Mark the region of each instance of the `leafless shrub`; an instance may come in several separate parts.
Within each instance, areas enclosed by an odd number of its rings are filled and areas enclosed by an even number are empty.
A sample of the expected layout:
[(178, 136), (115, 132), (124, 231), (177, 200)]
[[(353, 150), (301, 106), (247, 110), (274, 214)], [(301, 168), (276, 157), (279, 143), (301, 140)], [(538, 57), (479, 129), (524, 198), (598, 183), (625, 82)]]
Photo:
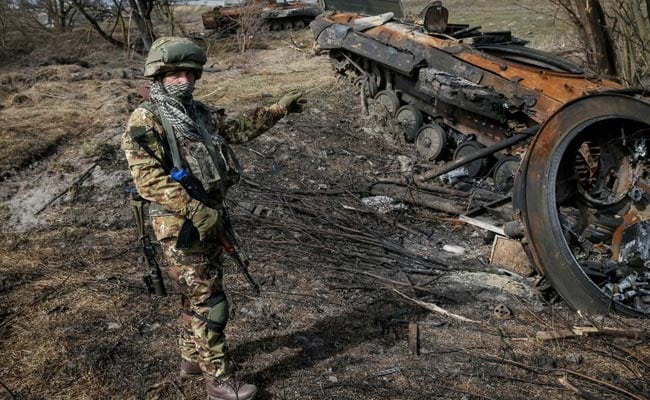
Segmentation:
[(240, 11), (234, 18), (236, 19), (237, 29), (235, 36), (237, 41), (240, 52), (243, 53), (253, 45), (255, 38), (263, 26), (265, 21), (264, 14), (265, 2), (262, 2), (254, 0), (243, 0)]
[(643, 78), (650, 76), (650, 0), (608, 0), (607, 15), (609, 22), (609, 29), (615, 42), (618, 55), (619, 75), (628, 85), (635, 86), (643, 82)]
[(649, 20), (650, 10), (650, 0), (547, 0), (563, 12), (575, 29), (584, 46), (588, 66), (596, 72), (619, 76), (627, 86), (637, 86), (641, 84), (644, 78), (650, 75), (650, 24)]

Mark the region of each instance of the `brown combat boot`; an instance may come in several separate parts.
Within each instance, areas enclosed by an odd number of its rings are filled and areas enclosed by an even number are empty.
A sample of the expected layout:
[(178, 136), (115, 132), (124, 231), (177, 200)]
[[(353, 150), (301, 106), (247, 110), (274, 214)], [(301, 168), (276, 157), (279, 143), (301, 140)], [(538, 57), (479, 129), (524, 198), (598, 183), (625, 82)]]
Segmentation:
[(182, 359), (180, 366), (180, 374), (181, 378), (197, 377), (202, 375), (202, 371), (198, 363), (196, 363)]
[(206, 388), (208, 396), (208, 400), (249, 400), (253, 398), (257, 391), (257, 387), (252, 384), (248, 384), (240, 381), (236, 378), (232, 377), (223, 383), (219, 383), (210, 379), (206, 379)]

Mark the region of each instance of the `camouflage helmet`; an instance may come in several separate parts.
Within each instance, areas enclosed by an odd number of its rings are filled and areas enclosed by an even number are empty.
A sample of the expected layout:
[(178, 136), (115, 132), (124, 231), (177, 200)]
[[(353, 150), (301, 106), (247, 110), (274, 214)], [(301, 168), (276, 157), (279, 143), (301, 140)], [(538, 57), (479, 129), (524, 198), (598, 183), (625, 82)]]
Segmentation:
[(153, 77), (170, 72), (181, 70), (188, 70), (194, 72), (196, 80), (201, 77), (203, 66), (207, 61), (206, 56), (203, 50), (189, 39), (178, 37), (161, 37), (154, 41), (148, 54), (145, 62), (144, 77)]

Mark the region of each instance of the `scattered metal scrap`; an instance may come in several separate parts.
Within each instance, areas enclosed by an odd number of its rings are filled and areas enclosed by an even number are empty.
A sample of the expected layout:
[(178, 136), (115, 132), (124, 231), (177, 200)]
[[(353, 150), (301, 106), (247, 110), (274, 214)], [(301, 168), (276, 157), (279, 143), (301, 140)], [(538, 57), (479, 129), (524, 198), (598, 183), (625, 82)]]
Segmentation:
[[(479, 26), (448, 23), (448, 10), (438, 0), (425, 7), (417, 23), (379, 18), (372, 20), (354, 12), (332, 11), (311, 22), (317, 54), (328, 52), (335, 72), (357, 85), (364, 109), (368, 103), (373, 112), (394, 120), (415, 147), (422, 165), (438, 164), (395, 179), (397, 187), (381, 182), (372, 189), (375, 194), (390, 192), (403, 200), (457, 214), (476, 204), (466, 195), (463, 209), (445, 199), (459, 191), (454, 182), (472, 183), (476, 186), (513, 197), (508, 233), (521, 241), (531, 261), (570, 305), (579, 310), (602, 313), (615, 311), (634, 316), (650, 316), (650, 106), (648, 92), (624, 88), (614, 80), (593, 76), (554, 55), (528, 48), (508, 31), (482, 32)], [(436, 177), (448, 186), (437, 188), (429, 182)], [(352, 2), (336, 2), (341, 9)], [(372, 8), (377, 13), (391, 11)], [(363, 30), (355, 25), (363, 20)]]

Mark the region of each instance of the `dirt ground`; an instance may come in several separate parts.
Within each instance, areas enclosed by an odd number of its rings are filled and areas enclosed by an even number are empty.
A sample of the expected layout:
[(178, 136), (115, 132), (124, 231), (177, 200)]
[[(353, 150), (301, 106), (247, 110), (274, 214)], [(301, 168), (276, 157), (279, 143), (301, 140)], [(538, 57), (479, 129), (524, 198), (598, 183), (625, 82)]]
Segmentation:
[[(412, 146), (381, 129), (362, 110), (350, 86), (336, 80), (326, 57), (312, 56), (310, 32), (270, 34), (246, 55), (229, 52), (227, 43), (210, 43), (208, 67), (195, 92), (198, 99), (225, 107), (231, 113), (272, 103), (288, 90), (299, 89), (305, 93), (302, 113), (289, 115), (259, 139), (235, 149), (243, 165), (245, 179), (231, 193), (230, 207), (241, 241), (251, 260), (251, 272), (262, 285), (262, 294), (255, 297), (233, 263), (226, 264), (227, 290), (232, 307), (227, 333), (231, 351), (243, 378), (260, 385), (259, 399), (650, 399), (650, 347), (647, 339), (595, 336), (538, 341), (538, 333), (586, 325), (649, 330), (647, 320), (578, 315), (560, 300), (550, 305), (534, 289), (536, 277), (523, 278), (482, 263), (491, 251), (482, 234), (447, 215), (394, 202), (380, 207), (369, 204), (368, 184), (377, 178), (397, 175), (414, 153)], [(149, 296), (141, 279), (145, 268), (139, 264), (134, 220), (124, 189), (131, 179), (118, 143), (134, 102), (136, 88), (146, 83), (141, 74), (143, 57), (114, 50), (98, 41), (78, 59), (64, 62), (43, 57), (6, 64), (0, 70), (0, 215), (4, 223), (0, 229), (0, 394), (5, 399), (204, 399), (202, 380), (182, 380), (178, 375), (179, 356), (176, 345), (179, 296), (171, 281), (167, 279), (168, 297)], [(462, 321), (431, 310), (435, 305), (472, 321)], [(461, 246), (463, 255), (442, 250), (445, 245)]]

